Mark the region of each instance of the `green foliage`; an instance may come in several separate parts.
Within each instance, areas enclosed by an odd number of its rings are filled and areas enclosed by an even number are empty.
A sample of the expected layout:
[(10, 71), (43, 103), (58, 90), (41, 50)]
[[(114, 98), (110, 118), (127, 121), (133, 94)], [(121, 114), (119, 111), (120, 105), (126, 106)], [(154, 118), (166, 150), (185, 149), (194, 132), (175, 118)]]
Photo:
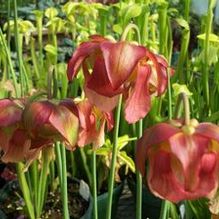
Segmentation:
[[(127, 174), (129, 168), (132, 172), (135, 172), (135, 165), (133, 159), (127, 155), (126, 151), (123, 150), (126, 145), (131, 141), (136, 140), (136, 138), (129, 138), (128, 134), (123, 136), (119, 137), (118, 141), (117, 152), (117, 172), (121, 166), (125, 165)], [(109, 139), (107, 139), (102, 147), (96, 150), (96, 154), (102, 156), (105, 161), (105, 162), (107, 165), (108, 166), (111, 161), (111, 157), (113, 146)]]

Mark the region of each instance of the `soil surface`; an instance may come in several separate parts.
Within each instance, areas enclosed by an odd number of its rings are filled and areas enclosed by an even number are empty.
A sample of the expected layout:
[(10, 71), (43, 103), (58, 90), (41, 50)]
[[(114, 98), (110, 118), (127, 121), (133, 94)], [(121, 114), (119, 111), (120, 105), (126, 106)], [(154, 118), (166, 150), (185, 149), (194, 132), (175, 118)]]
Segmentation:
[[(0, 219), (5, 218), (5, 214), (7, 219), (25, 219), (28, 218), (24, 216), (24, 207), (25, 203), (21, 197), (21, 192), (17, 181), (12, 181), (4, 186), (1, 191), (0, 196)], [(89, 201), (84, 200), (79, 193), (79, 189), (80, 187), (78, 182), (74, 180), (70, 180), (68, 184), (69, 204), (69, 211), (71, 219), (78, 219), (83, 216), (89, 205)], [(55, 192), (49, 192), (47, 199), (41, 219), (62, 219), (62, 214), (61, 210), (62, 208), (62, 204), (59, 190)]]

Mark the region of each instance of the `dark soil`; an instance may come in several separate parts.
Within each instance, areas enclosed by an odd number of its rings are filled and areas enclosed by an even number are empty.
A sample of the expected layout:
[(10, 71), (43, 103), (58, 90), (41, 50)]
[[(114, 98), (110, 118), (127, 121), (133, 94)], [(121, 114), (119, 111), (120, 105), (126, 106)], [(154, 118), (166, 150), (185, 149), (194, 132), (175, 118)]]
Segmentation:
[(23, 200), (20, 195), (20, 191), (19, 186), (17, 180), (9, 182), (0, 190), (0, 208), (1, 214), (0, 218), (3, 218), (3, 216), (9, 219), (23, 219), (25, 218), (22, 212), (23, 212), (24, 204)]
[[(90, 203), (83, 199), (79, 193), (79, 186), (80, 188), (79, 182), (75, 180), (69, 179), (68, 186), (68, 192), (69, 210), (70, 218), (73, 219), (78, 219), (83, 216), (88, 208), (89, 204)], [(61, 197), (58, 191), (54, 192), (56, 193), (49, 193), (46, 203), (44, 212), (41, 218), (44, 219), (62, 219), (61, 209), (62, 209)]]
[[(24, 216), (24, 212), (25, 204), (21, 196), (21, 192), (17, 181), (12, 181), (5, 185), (0, 192), (0, 218), (3, 218), (1, 215), (5, 215), (4, 218), (10, 219), (24, 219), (28, 218)], [(88, 208), (89, 204), (89, 201), (84, 200), (79, 193), (80, 186), (79, 181), (69, 179), (68, 186), (69, 211), (70, 219), (80, 219), (84, 214)], [(41, 219), (62, 219), (62, 204), (59, 190), (54, 192), (49, 192), (44, 209)]]

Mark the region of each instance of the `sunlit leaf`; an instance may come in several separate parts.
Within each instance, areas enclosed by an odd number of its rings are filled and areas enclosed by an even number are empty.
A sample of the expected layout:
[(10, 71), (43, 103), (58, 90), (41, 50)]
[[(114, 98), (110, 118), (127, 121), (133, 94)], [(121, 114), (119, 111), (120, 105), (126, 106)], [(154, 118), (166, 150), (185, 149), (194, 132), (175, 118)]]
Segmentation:
[(132, 4), (134, 5), (131, 5), (124, 9), (123, 11), (124, 21), (126, 25), (130, 20), (132, 18), (138, 17), (141, 13), (142, 10), (140, 5), (136, 4)]
[(58, 10), (55, 8), (51, 7), (51, 8), (46, 9), (45, 14), (46, 17), (50, 19), (52, 19), (58, 15)]
[(102, 147), (100, 149), (99, 147), (96, 151), (96, 153), (97, 155), (106, 156), (112, 151), (110, 148)]
[(172, 85), (173, 91), (173, 96), (177, 97), (178, 96), (182, 93), (184, 93), (188, 96), (191, 96), (192, 94), (193, 93), (189, 91), (188, 87), (184, 84), (180, 85), (182, 84), (175, 83)]
[(129, 136), (127, 135), (125, 135), (120, 137), (119, 136), (117, 150), (119, 151), (123, 149), (128, 143), (128, 142), (136, 140), (136, 138), (129, 138)]
[(120, 24), (117, 24), (113, 25), (113, 31), (119, 34), (122, 34), (123, 30), (121, 25)]
[(185, 29), (188, 30), (190, 29), (188, 22), (182, 18), (177, 18), (176, 20), (179, 25)]
[[(209, 37), (209, 41), (212, 42), (219, 43), (219, 37), (216, 35), (212, 33), (210, 33)], [(204, 42), (206, 38), (206, 34), (199, 34), (201, 35), (197, 35), (197, 38), (201, 40), (204, 40)]]
[(135, 172), (135, 164), (131, 157), (129, 157), (125, 151), (123, 151), (119, 153), (118, 156), (130, 169), (134, 174)]
[(47, 44), (44, 48), (46, 52), (47, 52), (52, 55), (57, 56), (57, 51), (56, 47), (50, 44)]

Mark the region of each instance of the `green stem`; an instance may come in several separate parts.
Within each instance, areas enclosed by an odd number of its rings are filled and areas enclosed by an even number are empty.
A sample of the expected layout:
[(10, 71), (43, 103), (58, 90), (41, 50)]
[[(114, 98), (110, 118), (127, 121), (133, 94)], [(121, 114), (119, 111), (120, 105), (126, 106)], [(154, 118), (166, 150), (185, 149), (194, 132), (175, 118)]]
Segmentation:
[(184, 93), (181, 93), (182, 98), (184, 106), (185, 121), (185, 125), (189, 125), (190, 123), (190, 109), (188, 96)]
[[(10, 0), (8, 1), (7, 10), (7, 27), (8, 25), (7, 32), (7, 46), (10, 52), (11, 33), (11, 29), (8, 27), (10, 27), (10, 23), (11, 7), (11, 2)], [(9, 79), (9, 74), (10, 76), (9, 72), (9, 69), (11, 69), (7, 66), (9, 65), (6, 66), (7, 70), (7, 79)]]
[(145, 45), (146, 45), (146, 44), (148, 41), (148, 37), (149, 29), (148, 31), (149, 27), (149, 18), (150, 12), (146, 11), (144, 15), (143, 21), (141, 34), (142, 38), (142, 44)]
[(34, 70), (37, 82), (37, 84), (40, 77), (39, 70), (39, 64), (36, 57), (35, 43), (35, 39), (32, 37), (30, 42), (31, 44), (30, 51), (31, 49), (31, 54), (33, 65)]
[(160, 217), (159, 219), (167, 219), (168, 217), (168, 213), (169, 205), (168, 201), (164, 200), (166, 201), (162, 201), (162, 203)]
[(31, 175), (32, 182), (34, 191), (34, 205), (37, 206), (38, 194), (38, 185), (39, 181), (38, 176), (38, 170), (37, 166), (38, 164), (37, 160), (35, 160), (30, 167)]
[(2, 29), (0, 27), (0, 35), (4, 50), (5, 50), (6, 55), (10, 70), (10, 71), (12, 78), (15, 89), (15, 91), (16, 97), (20, 96), (19, 94), (19, 90), (18, 86), (17, 79), (13, 66), (11, 58), (11, 56), (9, 48), (7, 46), (5, 39), (3, 35)]
[(181, 114), (181, 104), (182, 106), (181, 96), (178, 96), (177, 101), (175, 106), (175, 110), (174, 117), (175, 119), (179, 119)]
[(41, 69), (43, 69), (43, 48), (42, 33), (42, 27), (43, 13), (41, 12), (39, 12), (38, 16), (35, 17), (37, 17), (36, 20), (37, 32), (38, 38), (39, 54), (39, 58)]
[(159, 47), (160, 53), (166, 57), (168, 57), (167, 50), (167, 36), (168, 36), (167, 13), (168, 4), (167, 2), (163, 2), (159, 7), (158, 11), (159, 17), (158, 23), (159, 25)]
[(18, 23), (17, 6), (17, 0), (14, 0), (14, 21), (15, 33), (14, 31), (15, 36), (15, 40), (17, 52), (18, 59), (19, 71), (19, 76), (21, 91), (21, 96), (24, 96), (24, 84), (23, 69), (22, 64), (23, 66), (22, 59), (22, 54), (20, 48), (21, 48), (20, 43), (21, 42), (19, 38), (20, 38), (19, 33), (18, 27)]
[(114, 133), (113, 140), (112, 161), (111, 159), (111, 161), (110, 174), (108, 184), (108, 197), (106, 213), (106, 219), (111, 219), (112, 203), (113, 194), (114, 184), (115, 170), (117, 154), (118, 136), (119, 132), (120, 116), (121, 112), (122, 100), (122, 95), (120, 95), (119, 100), (119, 102), (116, 110), (115, 121)]
[[(167, 44), (168, 40), (168, 32), (169, 34), (168, 26), (168, 17), (167, 12), (168, 4), (165, 0), (159, 7), (158, 10), (159, 18), (158, 22), (159, 28), (159, 50), (160, 54), (164, 55), (167, 59), (169, 57), (167, 48), (168, 48)], [(162, 96), (160, 96), (158, 101), (159, 101), (157, 112), (157, 114), (159, 117), (161, 113), (162, 103)]]
[(92, 175), (88, 166), (87, 161), (86, 155), (83, 148), (78, 149), (80, 150), (80, 152), (84, 168), (85, 168), (85, 170), (88, 180), (90, 187), (92, 184)]
[(61, 191), (62, 199), (63, 209), (63, 213), (64, 219), (68, 219), (70, 218), (69, 214), (68, 203), (68, 193), (67, 176), (67, 168), (66, 155), (66, 151), (65, 146), (61, 144), (61, 148), (62, 164), (62, 178)]
[(42, 212), (43, 207), (45, 199), (45, 194), (47, 181), (47, 177), (49, 168), (50, 158), (49, 160), (47, 150), (46, 148), (43, 152), (42, 161), (42, 168), (38, 185), (38, 192), (37, 209), (37, 218), (39, 218)]
[(138, 26), (134, 24), (131, 23), (127, 25), (121, 37), (121, 41), (125, 40), (126, 39), (128, 34), (131, 29), (134, 29), (135, 30), (137, 34), (138, 42), (140, 45), (141, 41), (140, 32)]
[(167, 87), (168, 91), (168, 119), (171, 120), (172, 118), (172, 113), (173, 115), (172, 110), (172, 101), (171, 88), (170, 75), (170, 71), (169, 73), (170, 69), (168, 69), (167, 71), (168, 85), (168, 89)]
[(98, 212), (97, 197), (97, 181), (96, 170), (97, 172), (96, 165), (96, 153), (95, 149), (93, 149), (92, 154), (92, 175), (93, 181), (92, 185), (93, 191), (93, 219), (98, 219)]
[(190, 8), (191, 0), (185, 0), (185, 5), (184, 18), (187, 22), (189, 22), (189, 18)]
[[(188, 51), (188, 49), (190, 38), (190, 30), (188, 25), (188, 28), (183, 30), (182, 33), (181, 48), (177, 65), (176, 74), (177, 75), (179, 76), (179, 80), (181, 83), (185, 83), (185, 73), (184, 75), (185, 70), (184, 67), (186, 63)], [(188, 81), (188, 78), (187, 79)]]
[[(171, 89), (170, 74), (170, 70), (169, 68), (167, 72), (168, 84), (168, 119), (171, 120), (172, 118), (172, 100)], [(163, 200), (162, 203), (162, 207), (161, 214), (160, 214), (162, 219), (166, 219), (167, 217), (167, 215), (166, 215), (168, 211), (169, 207), (169, 205), (168, 205), (166, 200)]]
[(52, 85), (54, 73), (53, 75), (54, 66), (52, 64), (49, 68), (47, 78), (47, 97), (48, 99), (52, 99), (52, 98), (57, 96), (53, 93), (55, 92), (52, 92)]
[[(136, 200), (136, 219), (141, 219), (142, 217), (142, 177), (139, 171), (137, 171), (136, 174), (137, 187)], [(117, 146), (118, 130), (115, 130), (119, 127), (120, 117), (121, 105), (122, 97), (120, 97), (120, 102), (118, 106), (117, 111), (120, 110), (116, 115), (116, 122), (118, 123), (116, 129), (115, 127), (114, 139), (112, 164), (111, 169), (113, 176), (114, 177), (115, 171), (115, 166), (114, 162), (116, 162), (117, 151), (116, 148)], [(138, 40), (138, 43), (141, 44), (141, 37), (139, 29), (137, 25), (133, 24), (128, 24), (130, 25), (127, 25), (122, 35), (121, 40), (125, 40), (130, 30), (133, 29), (136, 31)], [(142, 136), (143, 124), (142, 120), (140, 120), (139, 123), (139, 130), (138, 137), (140, 138)], [(108, 199), (108, 208), (111, 207), (109, 203), (112, 202), (112, 194), (109, 194)], [(109, 183), (109, 187), (108, 191), (110, 191), (110, 189), (113, 189), (114, 178), (113, 179), (112, 178), (113, 181)], [(106, 212), (109, 213), (109, 212), (111, 209), (110, 210)], [(107, 215), (108, 217), (110, 218), (108, 214)]]
[(58, 175), (60, 184), (61, 186), (62, 178), (62, 174), (63, 176), (62, 171), (62, 160), (61, 155), (60, 146), (58, 142), (56, 142), (55, 145), (56, 161), (57, 165)]
[(71, 151), (69, 152), (71, 164), (72, 176), (73, 178), (76, 174), (76, 163), (74, 155), (74, 152)]
[[(137, 190), (136, 193), (136, 219), (141, 219), (142, 217), (142, 177), (140, 171), (137, 170), (136, 173)], [(143, 122), (141, 119), (138, 123), (138, 139), (142, 136), (143, 130)]]
[(208, 114), (210, 113), (209, 104), (210, 103), (209, 96), (209, 51), (210, 39), (209, 41), (211, 30), (212, 30), (213, 14), (213, 8), (212, 4), (213, 0), (209, 0), (209, 4), (207, 16), (206, 21), (205, 30), (205, 34), (204, 51), (204, 60), (205, 60), (203, 64), (203, 79), (204, 95), (208, 112)]
[(21, 188), (24, 199), (30, 219), (35, 219), (34, 210), (34, 209), (31, 198), (30, 192), (26, 179), (25, 175), (23, 171), (24, 170), (24, 166), (20, 161), (17, 165), (17, 174), (19, 182), (19, 184)]
[(105, 36), (107, 31), (106, 32), (107, 22), (107, 14), (109, 13), (104, 10), (100, 9), (100, 19), (101, 17), (100, 22), (100, 34), (104, 36)]
[[(52, 187), (51, 186), (51, 190), (53, 193), (56, 189), (56, 186), (55, 181), (56, 177), (55, 162), (53, 159), (52, 162), (50, 164), (50, 180)], [(54, 154), (54, 150), (53, 148), (53, 152)]]

